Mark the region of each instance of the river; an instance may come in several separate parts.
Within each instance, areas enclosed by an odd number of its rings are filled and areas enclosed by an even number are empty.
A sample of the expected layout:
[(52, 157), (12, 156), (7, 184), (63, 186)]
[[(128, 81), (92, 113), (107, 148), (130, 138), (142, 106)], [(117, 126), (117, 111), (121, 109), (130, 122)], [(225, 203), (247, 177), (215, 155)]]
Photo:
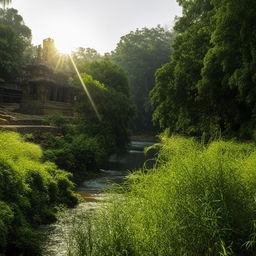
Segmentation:
[(57, 222), (50, 225), (41, 226), (40, 229), (47, 237), (43, 250), (43, 256), (63, 256), (67, 254), (68, 238), (68, 232), (72, 227), (77, 216), (86, 213), (91, 213), (96, 208), (100, 206), (101, 202), (104, 202), (104, 198), (108, 195), (103, 192), (105, 191), (113, 186), (113, 183), (121, 183), (128, 173), (145, 165), (149, 168), (151, 167), (153, 163), (150, 159), (152, 159), (154, 153), (145, 155), (144, 152), (144, 148), (152, 145), (156, 142), (132, 141), (126, 154), (120, 158), (115, 155), (110, 157), (108, 163), (100, 169), (100, 173), (97, 177), (84, 181), (77, 187), (77, 191), (85, 200), (85, 202), (79, 204), (76, 208), (65, 210), (60, 214)]

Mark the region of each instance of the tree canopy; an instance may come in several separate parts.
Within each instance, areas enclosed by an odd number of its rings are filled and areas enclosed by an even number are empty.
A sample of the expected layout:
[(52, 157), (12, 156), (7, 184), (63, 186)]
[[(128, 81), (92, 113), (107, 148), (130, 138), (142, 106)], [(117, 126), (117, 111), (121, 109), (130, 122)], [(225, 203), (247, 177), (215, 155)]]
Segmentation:
[(158, 27), (149, 29), (150, 28), (137, 29), (136, 31), (132, 31), (128, 34), (122, 37), (116, 48), (109, 56), (109, 58), (122, 67), (128, 74), (128, 78), (131, 92), (131, 96), (136, 106), (137, 110), (136, 120), (133, 129), (137, 132), (152, 131), (151, 114), (152, 114), (149, 102), (149, 93), (154, 85), (154, 74), (157, 68), (158, 68), (163, 64), (169, 61), (169, 57), (171, 53), (171, 42), (173, 37), (172, 33), (159, 26)]
[(160, 123), (162, 128), (169, 128), (174, 132), (192, 135), (198, 135), (206, 133), (211, 136), (221, 131), (223, 135), (244, 138), (252, 137), (255, 124), (255, 105), (256, 101), (254, 90), (256, 81), (254, 72), (255, 68), (255, 42), (256, 36), (255, 15), (256, 5), (251, 1), (232, 1), (228, 0), (214, 1), (188, 1), (178, 1), (183, 8), (183, 16), (176, 22), (175, 29), (178, 34), (173, 45), (174, 53), (171, 58), (170, 62), (156, 72), (156, 85), (151, 94), (151, 99), (155, 108), (154, 115), (154, 120)]
[(19, 37), (30, 42), (32, 34), (31, 33), (31, 29), (26, 26), (25, 24), (22, 16), (18, 14), (18, 10), (17, 10), (13, 8), (10, 8), (6, 9), (0, 9), (0, 23), (6, 25), (10, 26)]
[(72, 56), (74, 60), (77, 65), (81, 65), (88, 62), (100, 60), (101, 56), (95, 49), (91, 48), (89, 48), (79, 47), (76, 51), (72, 52)]
[(21, 41), (20, 41), (18, 37), (10, 27), (3, 25), (0, 24), (0, 77), (5, 79), (8, 80), (12, 80), (15, 75), (16, 74), (17, 74), (20, 68), (22, 60), (23, 52), (23, 45)]
[(75, 105), (76, 111), (82, 121), (82, 131), (93, 137), (98, 137), (102, 146), (105, 150), (107, 154), (118, 152), (124, 152), (128, 143), (130, 140), (130, 132), (128, 128), (129, 124), (133, 118), (134, 108), (129, 95), (129, 91), (127, 77), (124, 71), (119, 67), (107, 59), (103, 59), (98, 61), (87, 62), (80, 66), (81, 73), (81, 77), (95, 105), (93, 105), (86, 94), (81, 88), (81, 83), (77, 76), (73, 77), (72, 82), (78, 89), (78, 99)]
[(123, 69), (122, 69), (117, 65), (107, 59), (103, 59), (98, 61), (85, 62), (80, 68), (81, 72), (85, 72), (87, 74), (91, 75), (93, 78), (106, 86), (126, 95), (127, 96), (129, 96), (129, 92), (128, 81), (127, 76)]
[(31, 31), (25, 24), (21, 15), (18, 14), (18, 11), (12, 8), (8, 9), (0, 9), (0, 24), (1, 28), (0, 44), (0, 76), (7, 80), (14, 80), (18, 74), (22, 67), (22, 65), (26, 64), (31, 61), (33, 48), (31, 44)]

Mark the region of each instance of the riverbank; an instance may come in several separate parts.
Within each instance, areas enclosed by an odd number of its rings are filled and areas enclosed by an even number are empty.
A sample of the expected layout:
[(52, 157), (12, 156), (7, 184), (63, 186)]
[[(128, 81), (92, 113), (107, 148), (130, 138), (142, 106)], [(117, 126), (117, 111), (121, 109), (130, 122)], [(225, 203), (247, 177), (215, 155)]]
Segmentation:
[(81, 220), (69, 237), (70, 241), (70, 255), (112, 256), (117, 255), (152, 256), (159, 255), (191, 255), (202, 256), (207, 255), (211, 256), (218, 255), (254, 255), (254, 223), (256, 208), (255, 200), (256, 192), (256, 149), (254, 144), (217, 141), (206, 146), (193, 139), (177, 137), (168, 138), (164, 137), (156, 165), (152, 170), (145, 169), (131, 173), (126, 179), (125, 185), (121, 190), (123, 195), (118, 194), (92, 214)]
[(0, 134), (0, 225), (0, 255), (12, 256), (15, 255), (40, 255), (40, 238), (35, 229), (40, 225), (50, 223), (56, 220), (56, 207), (61, 204), (67, 207), (74, 207), (77, 203), (77, 198), (73, 191), (74, 186), (70, 179), (69, 173), (59, 169), (52, 163), (43, 161), (42, 157), (43, 153), (41, 149), (38, 145), (24, 141), (23, 137), (19, 133), (1, 131)]
[[(108, 164), (104, 165), (102, 169), (96, 174), (89, 176), (77, 185), (76, 191), (81, 197), (82, 200), (76, 208), (72, 209), (65, 209), (64, 211), (60, 211), (57, 222), (51, 225), (41, 227), (41, 231), (47, 238), (47, 239), (44, 245), (44, 256), (66, 256), (69, 249), (69, 236), (71, 231), (77, 228), (78, 223), (85, 219), (95, 210), (101, 207), (104, 203), (110, 199), (110, 195), (105, 192), (111, 190), (113, 183), (120, 184), (131, 171), (142, 167), (145, 161), (148, 160), (143, 151), (144, 148), (153, 144), (152, 142), (131, 141), (130, 148), (126, 154), (120, 157), (114, 155), (110, 157)], [(137, 150), (133, 150), (136, 145)]]

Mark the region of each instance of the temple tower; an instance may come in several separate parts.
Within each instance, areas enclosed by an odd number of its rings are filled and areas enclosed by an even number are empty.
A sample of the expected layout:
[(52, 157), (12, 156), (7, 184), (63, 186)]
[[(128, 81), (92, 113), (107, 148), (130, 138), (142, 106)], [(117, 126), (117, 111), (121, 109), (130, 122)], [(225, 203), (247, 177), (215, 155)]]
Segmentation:
[(57, 55), (57, 51), (55, 47), (54, 40), (50, 38), (48, 38), (43, 40), (42, 58), (42, 59), (44, 63), (48, 66), (53, 66), (56, 62)]

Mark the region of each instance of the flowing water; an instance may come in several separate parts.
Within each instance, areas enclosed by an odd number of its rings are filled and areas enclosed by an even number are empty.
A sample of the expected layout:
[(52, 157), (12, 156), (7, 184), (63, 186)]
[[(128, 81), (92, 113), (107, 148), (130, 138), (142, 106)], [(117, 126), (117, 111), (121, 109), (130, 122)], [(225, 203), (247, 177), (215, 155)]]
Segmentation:
[(46, 234), (47, 238), (44, 248), (43, 256), (62, 256), (66, 255), (68, 242), (67, 233), (72, 227), (77, 216), (85, 213), (92, 214), (94, 209), (100, 206), (100, 205), (108, 195), (103, 192), (112, 187), (114, 183), (121, 183), (127, 174), (133, 170), (140, 168), (144, 165), (151, 168), (152, 163), (151, 159), (154, 153), (150, 155), (145, 156), (144, 152), (144, 148), (153, 145), (155, 142), (150, 142), (132, 141), (130, 145), (129, 150), (124, 156), (120, 157), (115, 155), (111, 156), (107, 164), (101, 169), (99, 174), (97, 177), (81, 182), (80, 186), (78, 186), (77, 191), (85, 200), (85, 202), (79, 204), (76, 208), (65, 210), (60, 215), (59, 219), (56, 223), (49, 225), (41, 226), (40, 230)]

